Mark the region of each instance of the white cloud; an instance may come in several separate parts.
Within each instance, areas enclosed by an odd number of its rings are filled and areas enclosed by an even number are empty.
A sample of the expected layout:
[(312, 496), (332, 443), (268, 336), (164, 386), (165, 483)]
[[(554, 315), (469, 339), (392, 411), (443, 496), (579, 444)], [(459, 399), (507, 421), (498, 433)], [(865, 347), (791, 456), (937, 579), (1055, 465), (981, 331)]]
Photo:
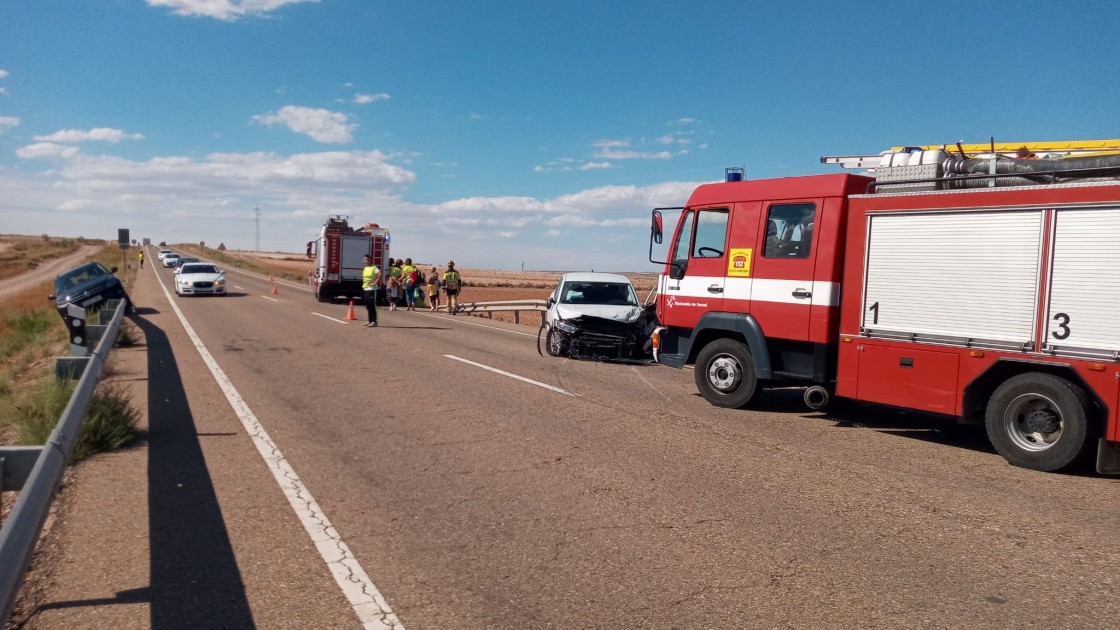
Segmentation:
[(0, 69), (0, 79), (5, 78), (10, 75), (9, 74), (6, 70)]
[(79, 152), (78, 146), (44, 142), (18, 150), (24, 159), (70, 158), (52, 164), (50, 169), (22, 176), (0, 170), (0, 213), (8, 230), (21, 233), (113, 238), (105, 226), (130, 227), (135, 235), (173, 242), (224, 242), (229, 248), (254, 248), (255, 204), (261, 206), (260, 237), (262, 248), (279, 251), (301, 251), (330, 213), (350, 215), (352, 222), (376, 222), (391, 228), (395, 253), (434, 264), (452, 258), (464, 266), (487, 266), (563, 270), (589, 269), (638, 270), (647, 268), (649, 208), (681, 205), (698, 183), (672, 182), (650, 186), (605, 186), (556, 197), (512, 196), (459, 198), (436, 204), (411, 203), (402, 198), (417, 176), (401, 164), (401, 156), (374, 151), (333, 151), (288, 155), (269, 153), (215, 153), (201, 157), (168, 155), (140, 161)]
[(388, 100), (392, 97), (387, 93), (371, 94), (357, 93), (352, 101), (359, 104), (368, 104), (383, 100)]
[(34, 136), (35, 140), (43, 142), (78, 143), (92, 141), (101, 141), (115, 143), (128, 139), (138, 140), (143, 139), (144, 135), (137, 133), (127, 133), (119, 129), (103, 128), (93, 128), (88, 131), (74, 130), (62, 130), (46, 136)]
[(613, 164), (609, 162), (588, 162), (579, 167), (579, 169), (584, 171), (589, 170), (603, 169), (607, 169), (614, 168)]
[(329, 143), (348, 143), (352, 141), (352, 132), (357, 126), (348, 122), (347, 116), (339, 112), (332, 112), (328, 110), (294, 106), (289, 105), (282, 108), (279, 112), (253, 116), (253, 120), (268, 126), (279, 123), (283, 124), (293, 131), (307, 135), (318, 142)]
[(67, 159), (71, 158), (78, 154), (79, 150), (77, 147), (48, 142), (42, 142), (21, 147), (16, 150), (16, 155), (22, 159), (37, 160), (44, 160)]
[(648, 152), (635, 150), (630, 147), (630, 142), (626, 140), (603, 140), (592, 144), (598, 149), (593, 155), (595, 158), (620, 160), (625, 159), (672, 159), (672, 153), (665, 151)]
[(307, 2), (319, 2), (319, 0), (146, 0), (149, 6), (169, 7), (175, 15), (198, 17), (208, 17), (224, 21), (233, 21), (246, 16), (263, 15), (276, 10), (286, 5)]
[(6, 116), (0, 116), (0, 134), (2, 134), (9, 129), (17, 126), (20, 124), (20, 120), (18, 117)]

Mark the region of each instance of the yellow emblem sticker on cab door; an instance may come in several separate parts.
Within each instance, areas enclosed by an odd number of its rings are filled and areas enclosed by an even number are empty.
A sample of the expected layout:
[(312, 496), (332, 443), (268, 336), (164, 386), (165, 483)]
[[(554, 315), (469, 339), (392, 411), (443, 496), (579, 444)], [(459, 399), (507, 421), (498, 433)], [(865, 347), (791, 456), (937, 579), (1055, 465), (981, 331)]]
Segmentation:
[(727, 277), (750, 277), (750, 266), (753, 253), (753, 249), (749, 248), (731, 248), (728, 263)]

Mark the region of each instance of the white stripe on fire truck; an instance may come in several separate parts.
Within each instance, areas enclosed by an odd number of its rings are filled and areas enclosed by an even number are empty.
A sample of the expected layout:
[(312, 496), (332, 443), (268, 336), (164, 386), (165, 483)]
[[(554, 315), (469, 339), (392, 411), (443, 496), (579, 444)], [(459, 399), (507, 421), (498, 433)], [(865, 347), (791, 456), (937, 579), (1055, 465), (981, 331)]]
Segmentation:
[[(717, 297), (721, 294), (714, 294), (707, 289), (713, 286), (723, 286), (722, 298), (729, 299), (820, 306), (839, 306), (840, 283), (819, 281), (752, 278), (709, 277), (686, 277), (679, 282), (679, 290), (668, 289), (665, 294), (685, 297), (708, 298)], [(812, 293), (811, 300), (793, 297), (793, 293), (798, 290), (806, 290)], [(667, 287), (676, 286), (676, 281), (668, 280)]]

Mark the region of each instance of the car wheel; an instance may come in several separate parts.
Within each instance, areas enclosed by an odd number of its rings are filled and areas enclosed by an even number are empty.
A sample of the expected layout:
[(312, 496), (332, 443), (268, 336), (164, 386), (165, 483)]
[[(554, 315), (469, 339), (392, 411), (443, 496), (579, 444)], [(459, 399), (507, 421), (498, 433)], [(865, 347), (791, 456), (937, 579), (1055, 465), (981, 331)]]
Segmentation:
[(1050, 472), (1078, 466), (1089, 459), (1093, 452), (1095, 434), (1090, 421), (1090, 400), (1083, 388), (1063, 378), (1043, 373), (1025, 373), (1009, 379), (997, 388), (989, 401), (986, 413), (986, 427), (989, 438), (998, 453), (1013, 465), (1031, 469)]
[(757, 377), (749, 349), (743, 342), (730, 339), (718, 339), (704, 347), (698, 355), (695, 366), (694, 376), (697, 387), (702, 396), (711, 404), (727, 408), (741, 408), (749, 404), (757, 392)]
[(546, 350), (550, 356), (558, 357), (568, 355), (570, 348), (570, 339), (568, 335), (550, 326), (546, 336)]

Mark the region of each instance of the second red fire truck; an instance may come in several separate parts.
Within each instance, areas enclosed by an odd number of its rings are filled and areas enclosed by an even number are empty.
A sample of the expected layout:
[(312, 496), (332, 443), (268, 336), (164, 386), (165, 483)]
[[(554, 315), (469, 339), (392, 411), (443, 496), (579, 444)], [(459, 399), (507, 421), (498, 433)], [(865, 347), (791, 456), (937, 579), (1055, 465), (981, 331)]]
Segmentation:
[(331, 215), (321, 229), (315, 240), (307, 243), (306, 256), (314, 261), (310, 279), (315, 297), (320, 302), (329, 302), (338, 296), (362, 300), (362, 285), (363, 256), (370, 255), (377, 266), (387, 275), (386, 263), (389, 257), (390, 239), (389, 230), (371, 222), (359, 227), (351, 227), (347, 216)]
[[(725, 407), (747, 407), (762, 388), (803, 385), (808, 406), (822, 410), (833, 396), (954, 416), (964, 422), (983, 423), (996, 450), (1012, 464), (1044, 471), (1065, 470), (1096, 458), (1098, 472), (1120, 472), (1120, 141), (901, 147), (881, 155), (822, 158), (822, 162), (875, 170), (873, 176), (836, 174), (749, 181), (730, 168), (728, 181), (697, 187), (682, 212), (659, 280), (657, 314), (661, 325), (654, 334), (655, 360), (673, 367), (694, 364), (697, 388), (710, 403)], [(654, 211), (650, 250), (663, 236), (663, 208)]]

